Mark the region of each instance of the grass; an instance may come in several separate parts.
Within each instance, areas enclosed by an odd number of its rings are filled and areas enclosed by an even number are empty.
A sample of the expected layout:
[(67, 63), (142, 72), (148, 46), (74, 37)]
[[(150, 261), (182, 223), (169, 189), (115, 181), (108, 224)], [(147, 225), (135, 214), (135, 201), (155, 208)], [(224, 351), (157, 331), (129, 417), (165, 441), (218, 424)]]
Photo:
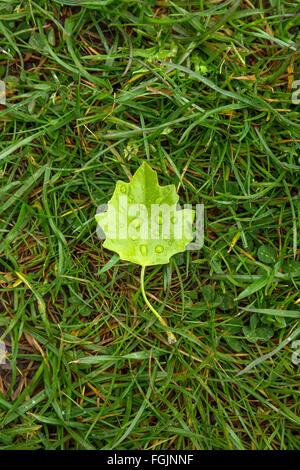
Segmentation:
[[(0, 106), (1, 221), (0, 242), (0, 339), (5, 341), (9, 363), (0, 370), (0, 449), (44, 449), (241, 449), (286, 450), (299, 449), (299, 365), (292, 362), (293, 345), (299, 334), (300, 276), (299, 228), (300, 224), (300, 130), (299, 105), (292, 103), (293, 82), (299, 78), (299, 4), (296, 0), (222, 1), (183, 0), (135, 1), (33, 1), (1, 0), (0, 5), (0, 78), (6, 82), (7, 104)], [(205, 204), (205, 248), (176, 255), (170, 264), (146, 269), (145, 289), (150, 302), (166, 319), (179, 342), (168, 346), (164, 329), (145, 305), (140, 288), (140, 267), (120, 261), (117, 256), (103, 248), (96, 235), (94, 216), (98, 206), (110, 198), (117, 180), (127, 180), (145, 158), (158, 173), (161, 184), (175, 184), (182, 202)]]

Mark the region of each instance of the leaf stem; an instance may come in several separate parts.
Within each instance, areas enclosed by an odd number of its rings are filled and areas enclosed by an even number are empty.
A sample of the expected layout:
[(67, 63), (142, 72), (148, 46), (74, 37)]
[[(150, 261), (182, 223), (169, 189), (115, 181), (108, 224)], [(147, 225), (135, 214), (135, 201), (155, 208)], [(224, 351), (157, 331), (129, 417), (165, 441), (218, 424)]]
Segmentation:
[[(168, 324), (154, 308), (150, 303), (146, 296), (144, 285), (145, 270), (145, 266), (142, 266), (141, 273), (141, 289), (143, 297), (145, 302), (149, 308), (154, 314), (158, 319), (162, 325), (168, 328), (169, 328)], [(175, 343), (177, 341), (175, 335), (169, 330), (167, 330), (168, 341), (170, 345), (171, 344)]]

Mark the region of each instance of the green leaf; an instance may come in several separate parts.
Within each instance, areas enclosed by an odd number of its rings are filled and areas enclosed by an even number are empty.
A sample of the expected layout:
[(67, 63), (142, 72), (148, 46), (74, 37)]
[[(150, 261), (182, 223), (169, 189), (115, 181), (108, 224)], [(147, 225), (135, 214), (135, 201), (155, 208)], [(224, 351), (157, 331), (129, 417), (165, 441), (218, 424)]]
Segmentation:
[(256, 313), (252, 315), (250, 319), (250, 327), (253, 332), (256, 328), (258, 324), (259, 320), (258, 316)]
[(236, 338), (228, 336), (229, 337), (225, 337), (225, 340), (230, 347), (236, 352), (238, 352), (238, 353), (242, 351), (242, 345), (241, 341)]
[(288, 317), (293, 318), (300, 319), (300, 310), (290, 310), (276, 309), (254, 308), (250, 306), (251, 307), (242, 307), (242, 309), (251, 312), (256, 313), (260, 313), (266, 315), (272, 315), (280, 317)]
[(258, 279), (251, 284), (245, 289), (239, 295), (236, 299), (237, 301), (247, 297), (263, 288), (267, 283), (268, 281), (268, 277), (266, 276), (261, 277), (263, 278)]
[(224, 330), (234, 335), (234, 334), (238, 334), (241, 330), (243, 326), (243, 323), (241, 318), (232, 318), (229, 322), (224, 325)]
[(260, 341), (267, 341), (271, 339), (273, 337), (274, 333), (273, 329), (268, 327), (260, 327), (255, 330), (257, 339)]
[(274, 328), (278, 329), (285, 328), (286, 326), (286, 321), (284, 317), (280, 317), (276, 316), (275, 317), (268, 315), (264, 315), (262, 318), (262, 323), (267, 324), (271, 324)]
[(267, 245), (261, 245), (258, 250), (257, 253), (259, 259), (262, 263), (271, 264), (276, 262), (276, 258), (277, 259), (275, 250), (271, 247)]
[(104, 265), (98, 273), (98, 275), (100, 275), (104, 273), (108, 270), (112, 268), (119, 260), (119, 256), (116, 254), (114, 255), (113, 255), (111, 259)]
[(31, 48), (40, 51), (47, 51), (47, 49), (45, 46), (45, 44), (40, 34), (36, 32), (32, 32), (30, 37), (29, 40), (29, 46), (33, 47)]
[(211, 305), (214, 301), (215, 297), (215, 291), (212, 285), (205, 285), (201, 287), (201, 289), (202, 295), (207, 305)]
[(172, 255), (184, 251), (187, 244), (192, 241), (193, 237), (192, 227), (195, 211), (189, 209), (177, 210), (176, 205), (179, 199), (174, 185), (160, 186), (157, 179), (157, 174), (145, 161), (135, 173), (130, 183), (118, 181), (113, 195), (109, 202), (107, 211), (96, 215), (96, 221), (100, 225), (106, 236), (104, 247), (118, 253), (121, 259), (145, 266), (164, 264), (168, 263)]
[[(85, 364), (98, 364), (104, 362), (109, 362), (111, 361), (115, 363), (118, 360), (144, 360), (149, 359), (149, 353), (146, 351), (138, 351), (140, 352), (135, 352), (123, 355), (124, 356), (106, 355), (98, 355), (82, 357), (82, 358), (71, 361), (70, 363)], [(157, 353), (154, 355), (157, 356)]]
[(272, 328), (266, 327), (261, 327), (253, 329), (248, 326), (243, 327), (243, 332), (246, 337), (248, 341), (255, 343), (258, 341), (267, 341), (273, 337), (274, 332)]
[(242, 345), (241, 341), (237, 338), (236, 339), (235, 335), (240, 335), (243, 325), (241, 318), (232, 318), (228, 324), (227, 322), (224, 326), (225, 335), (224, 333), (224, 339), (227, 343), (233, 350), (237, 352), (241, 352), (243, 348)]
[(224, 311), (232, 309), (235, 305), (235, 302), (232, 296), (230, 295), (224, 294), (219, 297), (220, 302), (219, 307), (220, 309)]
[(294, 276), (299, 276), (300, 274), (300, 264), (298, 261), (292, 260), (288, 260), (288, 261), (283, 263), (283, 270)]

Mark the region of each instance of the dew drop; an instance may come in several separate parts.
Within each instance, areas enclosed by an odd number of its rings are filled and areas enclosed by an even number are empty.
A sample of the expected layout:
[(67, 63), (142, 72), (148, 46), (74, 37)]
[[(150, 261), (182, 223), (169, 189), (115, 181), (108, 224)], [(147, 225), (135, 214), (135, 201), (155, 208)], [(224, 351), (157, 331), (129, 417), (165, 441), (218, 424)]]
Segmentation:
[(146, 256), (147, 254), (147, 249), (146, 245), (141, 245), (140, 247), (140, 251), (143, 256)]
[(134, 227), (138, 229), (139, 228), (140, 228), (142, 221), (143, 220), (139, 218), (135, 218), (137, 219), (134, 219), (132, 223), (134, 226)]
[(178, 219), (174, 216), (172, 217), (171, 218), (171, 222), (174, 224), (177, 220)]
[(161, 253), (163, 251), (163, 247), (161, 245), (157, 245), (159, 246), (156, 246), (155, 250), (157, 253)]
[(127, 191), (126, 187), (124, 185), (122, 186), (121, 186), (120, 190), (122, 193), (126, 193)]
[(137, 240), (138, 237), (136, 235), (132, 235), (131, 234), (130, 239), (134, 241)]

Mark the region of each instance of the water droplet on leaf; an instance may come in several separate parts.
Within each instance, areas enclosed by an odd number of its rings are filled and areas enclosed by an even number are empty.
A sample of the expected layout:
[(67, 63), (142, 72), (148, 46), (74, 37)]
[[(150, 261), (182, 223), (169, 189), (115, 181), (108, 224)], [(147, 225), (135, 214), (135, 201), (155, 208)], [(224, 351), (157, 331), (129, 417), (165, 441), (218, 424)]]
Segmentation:
[(134, 227), (138, 229), (139, 228), (140, 228), (142, 221), (143, 220), (139, 218), (135, 218), (137, 219), (134, 219), (132, 223), (134, 226)]
[(140, 247), (140, 251), (143, 256), (146, 256), (147, 254), (147, 246), (145, 245), (141, 245)]

